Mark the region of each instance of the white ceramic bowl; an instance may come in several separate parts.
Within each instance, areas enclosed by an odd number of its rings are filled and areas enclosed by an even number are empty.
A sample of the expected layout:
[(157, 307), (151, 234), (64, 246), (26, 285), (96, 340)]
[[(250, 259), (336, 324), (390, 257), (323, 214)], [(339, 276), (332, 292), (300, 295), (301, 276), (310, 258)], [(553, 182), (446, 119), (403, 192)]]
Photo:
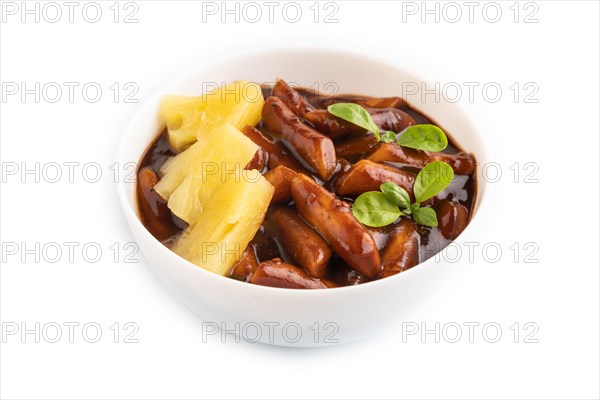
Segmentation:
[[(212, 334), (215, 326), (235, 331), (247, 340), (286, 346), (321, 346), (358, 340), (382, 328), (429, 294), (431, 289), (451, 270), (431, 259), (403, 273), (384, 279), (357, 286), (322, 290), (294, 290), (265, 287), (244, 283), (209, 272), (184, 260), (159, 243), (144, 227), (138, 219), (135, 203), (135, 184), (119, 182), (118, 190), (125, 217), (148, 263), (176, 296), (206, 321), (203, 325), (206, 334)], [(332, 88), (337, 88), (339, 92), (381, 96), (401, 95), (402, 82), (424, 82), (401, 67), (360, 54), (355, 54), (326, 49), (290, 49), (258, 52), (239, 55), (205, 64), (175, 79), (155, 93), (138, 111), (124, 132), (118, 153), (118, 162), (138, 162), (144, 152), (162, 128), (158, 115), (160, 96), (167, 94), (199, 95), (205, 87), (240, 79), (258, 82), (273, 82), (277, 76), (298, 84), (331, 93)], [(481, 134), (468, 116), (455, 103), (445, 102), (440, 102), (412, 103), (447, 129), (464, 149), (475, 154), (481, 165), (486, 159)], [(476, 233), (482, 204), (486, 202), (486, 183), (479, 175), (477, 201), (471, 222), (460, 238), (464, 240)], [(432, 101), (436, 96), (427, 96)]]

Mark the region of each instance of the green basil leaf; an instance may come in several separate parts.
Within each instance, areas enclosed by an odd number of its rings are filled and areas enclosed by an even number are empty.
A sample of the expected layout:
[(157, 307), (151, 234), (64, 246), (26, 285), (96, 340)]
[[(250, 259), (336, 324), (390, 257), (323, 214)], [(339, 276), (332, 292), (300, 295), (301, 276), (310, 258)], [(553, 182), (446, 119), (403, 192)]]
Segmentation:
[(382, 134), (381, 135), (381, 141), (385, 142), (386, 143), (392, 143), (396, 141), (396, 135), (394, 132), (390, 131), (386, 131)]
[(413, 185), (413, 190), (416, 202), (420, 203), (434, 196), (446, 188), (451, 183), (454, 176), (454, 173), (452, 169), (447, 163), (440, 161), (435, 161), (426, 165), (418, 174)]
[(410, 208), (411, 213), (415, 214), (414, 213), (419, 209), (420, 209), (420, 205), (419, 203), (415, 203), (411, 205)]
[(398, 207), (388, 200), (384, 193), (372, 191), (361, 194), (355, 201), (352, 207), (352, 212), (359, 222), (370, 227), (379, 227), (389, 225), (402, 215)]
[(328, 106), (328, 112), (337, 117), (352, 123), (374, 133), (379, 142), (380, 139), (379, 132), (379, 128), (374, 122), (368, 111), (358, 104), (352, 103), (335, 103)]
[(448, 139), (442, 130), (437, 126), (430, 124), (419, 124), (408, 127), (404, 130), (397, 142), (397, 144), (407, 147), (422, 150), (437, 152), (441, 151), (447, 147), (448, 143)]
[(436, 212), (431, 208), (427, 207), (423, 207), (416, 210), (413, 214), (413, 218), (418, 224), (430, 227), (436, 227), (438, 224)]
[(409, 195), (406, 190), (400, 187), (392, 182), (387, 182), (380, 185), (380, 190), (390, 201), (401, 209), (407, 209), (410, 205), (410, 199)]

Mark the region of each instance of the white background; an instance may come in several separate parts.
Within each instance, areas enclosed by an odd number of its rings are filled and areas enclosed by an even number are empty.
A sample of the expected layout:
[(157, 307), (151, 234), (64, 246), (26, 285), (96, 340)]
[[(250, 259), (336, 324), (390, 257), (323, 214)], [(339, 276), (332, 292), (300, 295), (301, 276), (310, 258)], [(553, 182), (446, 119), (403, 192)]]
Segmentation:
[[(0, 394), (2, 398), (184, 398), (221, 397), (599, 398), (598, 150), (599, 146), (599, 5), (596, 1), (519, 3), (498, 2), (503, 15), (496, 24), (485, 20), (480, 2), (470, 23), (466, 4), (458, 2), (463, 18), (454, 24), (429, 14), (424, 24), (419, 13), (409, 16), (406, 2), (337, 2), (337, 23), (324, 23), (324, 3), (316, 24), (310, 2), (301, 2), (302, 16), (298, 23), (286, 22), (278, 6), (271, 24), (263, 3), (263, 20), (255, 24), (212, 15), (203, 23), (202, 2), (136, 1), (138, 23), (124, 24), (123, 2), (117, 24), (109, 2), (100, 2), (104, 14), (98, 24), (84, 21), (80, 3), (70, 24), (65, 5), (61, 22), (53, 23), (3, 14), (0, 47), (2, 84), (79, 82), (72, 104), (65, 86), (62, 100), (52, 104), (44, 98), (9, 96), (0, 103), (2, 169), (5, 174), (13, 166), (71, 162), (81, 163), (71, 184), (65, 176), (56, 184), (19, 174), (3, 176), (1, 199), (1, 242), (29, 246), (78, 241), (74, 263), (65, 254), (56, 264), (27, 255), (3, 253), (1, 272), (1, 318), (4, 330), (1, 346)], [(458, 344), (429, 335), (404, 337), (401, 321), (384, 333), (358, 343), (322, 349), (289, 349), (237, 342), (230, 334), (223, 343), (217, 335), (202, 341), (202, 323), (164, 288), (138, 254), (139, 263), (125, 263), (123, 246), (133, 240), (123, 220), (116, 196), (112, 166), (121, 130), (142, 102), (167, 80), (199, 63), (234, 52), (287, 44), (339, 47), (386, 57), (442, 85), (451, 82), (495, 83), (504, 90), (496, 103), (486, 100), (479, 88), (471, 102), (464, 93), (459, 102), (483, 124), (492, 159), (501, 167), (502, 179), (491, 185), (493, 194), (481, 243), (496, 242), (503, 252), (498, 262), (487, 262), (479, 249), (472, 264), (464, 254), (451, 280), (404, 317), (415, 324), (481, 323), (470, 344), (466, 327)], [(38, 321), (42, 327), (54, 322), (63, 326), (63, 337), (55, 344), (34, 335), (4, 334), (13, 326), (33, 328)], [(125, 103), (108, 88), (116, 82), (137, 84), (139, 104)], [(104, 174), (98, 183), (88, 183), (81, 176), (81, 165), (98, 162)], [(83, 260), (80, 247), (93, 241), (104, 251), (99, 263)], [(81, 86), (95, 81), (104, 91), (96, 104), (82, 99)], [(97, 343), (87, 343), (80, 330), (88, 322), (98, 323), (104, 333)], [(503, 328), (497, 344), (487, 342), (480, 325), (492, 322)], [(137, 343), (124, 343), (124, 323), (138, 324)], [(66, 322), (78, 322), (73, 342), (69, 342)], [(525, 174), (537, 165), (536, 183), (525, 183)], [(116, 242), (121, 249), (115, 264), (110, 246)], [(111, 325), (120, 323), (120, 336), (115, 344)], [(524, 24), (524, 18), (534, 10), (536, 22)], [(537, 326), (538, 330), (527, 344), (524, 335)], [(521, 174), (516, 178), (510, 166), (518, 162)], [(516, 99), (511, 87), (516, 81), (521, 89)], [(537, 248), (537, 253), (527, 263), (525, 256)], [(454, 18), (454, 10), (446, 9), (446, 17)], [(521, 332), (515, 343), (515, 322)], [(370, 79), (367, 71), (356, 79)], [(527, 99), (532, 87), (540, 90)], [(518, 242), (519, 255), (510, 248)]]

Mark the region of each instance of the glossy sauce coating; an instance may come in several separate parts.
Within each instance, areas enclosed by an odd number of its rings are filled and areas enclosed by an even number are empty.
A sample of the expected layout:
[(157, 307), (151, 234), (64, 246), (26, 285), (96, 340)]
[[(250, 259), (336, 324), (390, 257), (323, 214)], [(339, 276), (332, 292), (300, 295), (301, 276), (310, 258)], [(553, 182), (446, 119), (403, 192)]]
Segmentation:
[[(336, 134), (335, 129), (319, 128), (319, 120), (331, 124), (335, 117), (327, 113), (326, 106), (337, 102), (356, 102), (367, 108), (381, 128), (393, 130), (417, 123), (435, 123), (398, 97), (377, 98), (351, 95), (324, 96), (309, 89), (293, 88), (281, 80), (273, 87), (263, 86), (263, 92), (271, 108), (263, 110), (263, 119), (257, 127), (245, 127), (242, 132), (261, 147), (247, 168), (259, 169), (276, 189), (265, 221), (231, 272), (230, 277), (252, 283), (270, 286), (303, 289), (311, 289), (360, 284), (397, 274), (433, 256), (457, 237), (468, 224), (476, 190), (474, 157), (461, 151), (449, 134), (449, 145), (442, 153), (430, 153), (377, 142), (372, 134), (346, 125), (346, 132)], [(429, 203), (438, 213), (439, 227), (431, 228), (418, 225), (408, 218), (401, 218), (391, 225), (379, 228), (366, 227), (356, 221), (351, 212), (351, 205), (358, 194), (375, 188), (379, 181), (388, 179), (395, 182), (412, 193), (412, 180), (424, 165), (433, 160), (449, 162), (456, 174), (452, 184)], [(186, 227), (185, 223), (171, 214), (163, 200), (153, 191), (152, 186), (160, 177), (159, 168), (167, 158), (172, 156), (164, 131), (144, 154), (138, 173), (138, 210), (141, 220), (150, 232), (167, 246)], [(292, 254), (298, 243), (311, 242), (310, 250)]]
[(273, 185), (274, 189), (274, 193), (270, 204), (275, 204), (284, 202), (288, 202), (292, 199), (291, 190), (291, 182), (297, 175), (299, 173), (283, 165), (278, 165), (278, 166), (270, 170), (264, 174), (265, 179)]
[(351, 167), (336, 180), (334, 186), (335, 193), (341, 196), (358, 196), (363, 193), (369, 191), (376, 191), (380, 190), (380, 185), (386, 182), (392, 182), (405, 189), (412, 198), (413, 184), (415, 178), (415, 174), (401, 169), (367, 160), (360, 160)]
[(314, 277), (320, 278), (326, 275), (328, 263), (332, 256), (331, 250), (329, 246), (321, 236), (301, 219), (294, 207), (276, 207), (268, 211), (266, 219), (268, 229), (276, 239), (280, 246), (294, 261), (295, 265), (304, 268), (307, 272)]
[(316, 279), (310, 276), (302, 269), (286, 263), (277, 258), (269, 261), (262, 262), (254, 272), (251, 277), (249, 282), (255, 284), (266, 286), (294, 289), (322, 289), (334, 286), (333, 284), (329, 284), (324, 280)]
[(263, 112), (263, 120), (266, 127), (271, 131), (275, 133), (280, 134), (284, 142), (292, 152), (297, 154), (297, 158), (304, 160), (309, 168), (313, 170), (321, 179), (326, 180), (333, 174), (336, 166), (336, 157), (334, 145), (330, 138), (318, 132), (306, 124), (286, 106), (282, 100), (272, 96), (265, 101)]
[(393, 229), (385, 246), (382, 250), (382, 270), (379, 278), (391, 276), (411, 268), (419, 263), (419, 245), (420, 237), (417, 230), (417, 226), (411, 219), (404, 219)]
[(325, 239), (336, 253), (340, 257), (350, 266), (359, 272), (370, 278), (375, 277), (380, 270), (380, 256), (375, 242), (366, 229), (353, 215), (349, 204), (339, 199), (313, 180), (300, 173), (292, 182), (291, 190), (293, 198), (300, 213)]

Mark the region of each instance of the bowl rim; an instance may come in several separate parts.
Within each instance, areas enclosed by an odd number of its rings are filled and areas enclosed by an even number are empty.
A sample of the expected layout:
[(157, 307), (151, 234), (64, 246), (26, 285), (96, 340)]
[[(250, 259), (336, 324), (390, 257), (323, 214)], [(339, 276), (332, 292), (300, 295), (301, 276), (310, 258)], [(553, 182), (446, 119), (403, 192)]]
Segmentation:
[[(142, 102), (131, 116), (117, 145), (116, 162), (135, 162), (136, 169), (143, 154), (140, 154), (136, 160), (126, 158), (127, 149), (126, 145), (135, 131), (136, 123), (143, 115), (148, 113), (151, 106), (169, 88), (181, 81), (185, 81), (200, 73), (202, 70), (249, 57), (258, 57), (305, 52), (359, 58), (363, 61), (398, 70), (410, 75), (429, 85), (431, 81), (414, 72), (410, 65), (401, 65), (400, 61), (378, 56), (365, 52), (342, 49), (325, 45), (313, 46), (297, 45), (264, 47), (254, 50), (245, 50), (228, 54), (209, 61), (200, 62), (193, 67), (185, 70), (163, 83)], [(135, 204), (131, 205), (127, 197), (128, 183), (120, 179), (117, 183), (117, 192), (124, 216), (131, 228), (132, 222), (152, 244), (159, 248), (161, 253), (175, 262), (182, 264), (175, 267), (189, 268), (191, 273), (199, 274), (202, 279), (212, 280), (218, 279), (217, 284), (231, 285), (234, 290), (246, 290), (273, 294), (284, 293), (291, 296), (327, 296), (367, 290), (374, 290), (384, 285), (392, 285), (396, 282), (420, 271), (435, 263), (434, 256), (399, 274), (357, 285), (335, 287), (324, 290), (308, 290), (272, 287), (252, 284), (220, 275), (196, 265), (173, 252), (154, 237), (145, 227), (139, 218)], [(482, 223), (482, 216), (487, 209), (490, 185), (482, 179), (480, 166), (489, 160), (488, 145), (482, 133), (482, 124), (473, 112), (467, 113), (462, 105), (453, 102), (451, 106), (461, 111), (461, 119), (473, 127), (474, 135), (479, 149), (476, 155), (477, 167), (476, 194), (474, 212), (465, 230), (455, 239), (451, 243), (457, 242), (466, 232), (470, 233)], [(135, 192), (137, 182), (137, 172), (134, 183), (129, 183)], [(436, 254), (440, 254), (448, 250), (447, 246)], [(134, 191), (133, 197), (137, 197)], [(436, 120), (436, 116), (431, 117)]]

